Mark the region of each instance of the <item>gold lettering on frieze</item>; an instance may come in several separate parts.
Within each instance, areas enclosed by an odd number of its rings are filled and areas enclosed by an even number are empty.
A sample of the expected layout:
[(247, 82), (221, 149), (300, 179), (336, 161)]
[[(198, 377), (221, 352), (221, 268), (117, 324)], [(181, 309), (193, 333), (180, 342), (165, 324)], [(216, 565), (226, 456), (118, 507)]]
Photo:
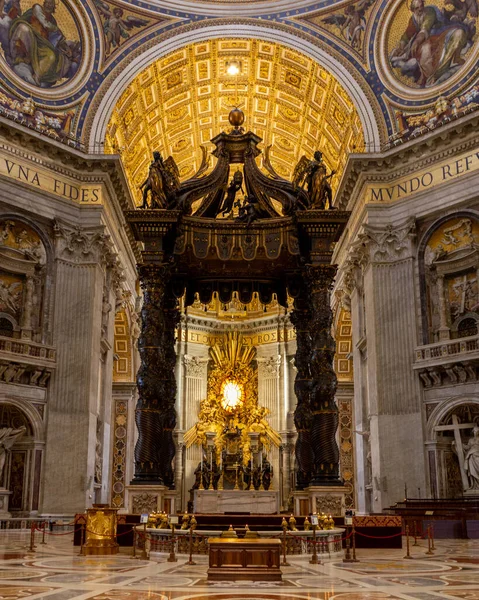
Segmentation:
[(367, 202), (392, 202), (432, 188), (452, 180), (479, 169), (479, 151), (465, 153), (454, 159), (449, 159), (445, 161), (439, 162), (426, 171), (422, 171), (409, 176), (405, 178), (398, 179), (388, 186), (382, 187), (375, 185), (370, 185), (366, 187), (365, 197)]
[[(286, 330), (286, 336), (284, 330), (273, 330), (265, 332), (257, 333), (250, 335), (243, 335), (244, 343), (250, 346), (256, 346), (273, 343), (280, 341), (288, 341), (296, 338), (296, 334), (293, 328)], [(188, 333), (182, 331), (182, 340), (194, 343), (211, 346), (220, 341), (222, 337), (204, 332), (188, 330)]]
[(0, 152), (0, 174), (9, 178), (28, 185), (36, 190), (40, 190), (51, 193), (57, 196), (68, 199), (80, 204), (102, 204), (102, 189), (97, 185), (85, 185), (79, 184), (70, 179), (51, 173), (48, 169), (18, 158), (12, 159), (11, 156)]

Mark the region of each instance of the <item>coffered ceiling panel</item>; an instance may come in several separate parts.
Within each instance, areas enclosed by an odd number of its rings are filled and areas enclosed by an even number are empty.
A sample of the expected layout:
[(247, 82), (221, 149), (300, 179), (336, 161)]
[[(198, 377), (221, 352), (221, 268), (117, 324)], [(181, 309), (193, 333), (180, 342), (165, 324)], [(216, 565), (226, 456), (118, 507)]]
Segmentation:
[[(337, 171), (333, 181), (333, 188), (338, 183), (349, 152), (361, 152), (364, 148), (363, 134), (359, 117), (351, 100), (334, 77), (311, 59), (300, 53), (278, 44), (242, 39), (219, 39), (187, 46), (156, 61), (134, 79), (121, 96), (113, 112), (107, 129), (106, 144), (107, 151), (120, 153), (136, 200), (140, 202), (139, 187), (146, 177), (152, 152), (158, 149), (165, 157), (172, 154), (179, 167), (182, 180), (192, 176), (199, 166), (201, 159), (200, 145), (206, 145), (209, 151), (214, 148), (209, 140), (221, 131), (230, 129), (228, 114), (233, 106), (240, 105), (246, 116), (245, 127), (263, 138), (262, 149), (271, 144), (271, 163), (281, 176), (290, 177), (295, 164), (305, 153), (309, 158), (316, 149), (322, 150), (328, 167)], [(240, 75), (232, 76), (226, 72), (231, 60), (239, 63)]]

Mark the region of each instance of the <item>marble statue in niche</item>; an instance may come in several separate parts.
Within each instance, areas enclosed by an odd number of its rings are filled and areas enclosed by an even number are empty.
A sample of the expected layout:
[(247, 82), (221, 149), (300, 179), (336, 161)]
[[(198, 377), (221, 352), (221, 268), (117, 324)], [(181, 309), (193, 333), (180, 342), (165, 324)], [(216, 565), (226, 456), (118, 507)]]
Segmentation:
[(0, 273), (0, 311), (9, 314), (18, 320), (20, 312), (23, 292), (23, 282), (19, 277), (5, 273)]
[(4, 58), (12, 70), (22, 79), (32, 85), (45, 88), (53, 87), (69, 81), (79, 69), (82, 58), (82, 45), (78, 28), (65, 2), (53, 0), (43, 0), (42, 5), (32, 0), (0, 0), (0, 45)]
[(388, 32), (389, 59), (392, 70), (399, 80), (412, 87), (424, 88), (439, 84), (447, 80), (464, 64), (465, 60), (476, 40), (476, 31), (478, 12), (477, 0), (430, 0), (427, 5), (424, 0), (405, 0), (392, 21)]
[(468, 478), (470, 486), (469, 490), (479, 490), (479, 427), (477, 424), (472, 431), (472, 436), (469, 440), (468, 443), (463, 446), (463, 451), (465, 452), (464, 459), (464, 469)]
[[(425, 249), (424, 261), (427, 295), (427, 310), (431, 341), (436, 341), (450, 337), (463, 337), (474, 334), (475, 322), (479, 323), (479, 285), (478, 281), (479, 259), (479, 224), (474, 218), (459, 217), (446, 221), (432, 233)], [(470, 321), (470, 333), (461, 330), (467, 325), (466, 320)], [(450, 330), (451, 336), (446, 333)], [(441, 336), (441, 331), (446, 334)]]
[(16, 441), (22, 437), (26, 431), (26, 426), (19, 427), (21, 428), (16, 429), (9, 427), (5, 427), (0, 430), (0, 481), (4, 480), (3, 479), (3, 473), (5, 466), (7, 454), (10, 450)]

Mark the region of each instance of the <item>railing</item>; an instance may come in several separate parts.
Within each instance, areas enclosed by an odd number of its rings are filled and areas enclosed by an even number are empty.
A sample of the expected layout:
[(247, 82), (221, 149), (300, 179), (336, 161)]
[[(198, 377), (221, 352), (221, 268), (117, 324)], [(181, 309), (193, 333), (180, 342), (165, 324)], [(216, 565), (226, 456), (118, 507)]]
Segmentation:
[(417, 347), (415, 353), (415, 361), (416, 365), (424, 361), (436, 360), (440, 361), (452, 357), (457, 357), (457, 355), (465, 355), (475, 353), (479, 353), (479, 334), (477, 336), (444, 341), (438, 343)]
[(26, 357), (38, 358), (49, 362), (53, 364), (56, 360), (56, 349), (54, 348), (50, 347), (27, 340), (18, 340), (10, 338), (0, 338), (0, 352), (5, 352)]

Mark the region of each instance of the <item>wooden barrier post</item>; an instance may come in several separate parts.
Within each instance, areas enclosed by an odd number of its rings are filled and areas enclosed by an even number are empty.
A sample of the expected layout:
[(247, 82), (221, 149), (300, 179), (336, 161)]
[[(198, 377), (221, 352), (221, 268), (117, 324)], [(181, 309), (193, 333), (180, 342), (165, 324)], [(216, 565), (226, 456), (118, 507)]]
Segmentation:
[(286, 557), (286, 528), (283, 528), (283, 559), (281, 565), (282, 566), (290, 566), (290, 563), (287, 562)]
[(313, 552), (312, 556), (310, 560), (310, 564), (320, 564), (320, 562), (318, 559), (316, 544), (316, 525), (313, 525)]
[(186, 564), (189, 565), (196, 565), (196, 562), (193, 561), (193, 529), (194, 528), (190, 527), (189, 532), (189, 559)]
[(409, 525), (406, 524), (405, 528), (406, 538), (406, 555), (403, 557), (406, 559), (412, 559), (412, 557), (410, 554), (409, 532)]
[(171, 525), (171, 541), (170, 552), (169, 556), (167, 560), (169, 562), (177, 562), (177, 559), (175, 555), (175, 541), (174, 537), (175, 529), (175, 525), (173, 522)]

